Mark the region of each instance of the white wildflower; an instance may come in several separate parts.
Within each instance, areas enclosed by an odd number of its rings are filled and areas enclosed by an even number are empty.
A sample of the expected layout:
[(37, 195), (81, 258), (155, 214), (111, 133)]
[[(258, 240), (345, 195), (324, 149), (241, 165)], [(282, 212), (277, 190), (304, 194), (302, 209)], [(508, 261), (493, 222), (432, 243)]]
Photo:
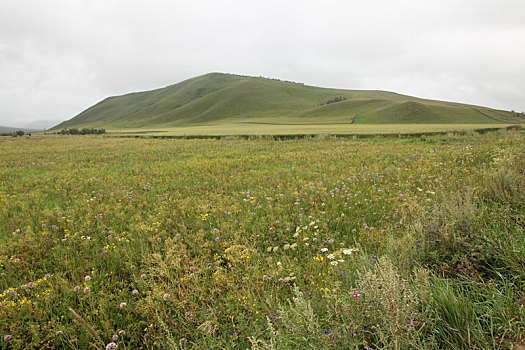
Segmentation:
[(352, 254), (353, 250), (353, 249), (350, 248), (348, 249), (343, 250), (343, 254), (348, 255)]

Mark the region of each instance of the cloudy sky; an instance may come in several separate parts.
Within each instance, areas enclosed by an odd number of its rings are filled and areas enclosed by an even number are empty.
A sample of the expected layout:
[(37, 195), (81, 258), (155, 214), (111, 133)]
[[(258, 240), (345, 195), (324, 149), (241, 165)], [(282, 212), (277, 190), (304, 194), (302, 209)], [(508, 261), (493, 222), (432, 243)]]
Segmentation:
[(525, 111), (525, 0), (326, 0), (322, 1), (300, 0), (145, 0), (0, 0), (0, 126), (23, 126), (38, 120), (67, 120), (105, 97), (166, 86), (207, 72), (224, 72), (280, 78), (323, 87), (388, 90), (420, 97), (469, 103), (509, 110)]

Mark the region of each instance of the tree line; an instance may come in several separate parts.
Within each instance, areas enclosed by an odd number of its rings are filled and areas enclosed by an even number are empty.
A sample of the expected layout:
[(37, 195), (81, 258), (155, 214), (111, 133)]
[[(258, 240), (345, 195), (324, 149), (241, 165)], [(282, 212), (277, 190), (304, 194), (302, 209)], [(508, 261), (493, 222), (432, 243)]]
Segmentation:
[(95, 128), (83, 128), (79, 130), (78, 128), (72, 128), (68, 129), (62, 129), (61, 131), (57, 132), (57, 134), (66, 135), (77, 135), (96, 134), (103, 134), (106, 132), (104, 128), (97, 129)]
[(332, 99), (326, 101), (319, 104), (319, 106), (322, 106), (334, 103), (340, 102), (348, 99), (346, 98), (348, 97), (339, 96)]

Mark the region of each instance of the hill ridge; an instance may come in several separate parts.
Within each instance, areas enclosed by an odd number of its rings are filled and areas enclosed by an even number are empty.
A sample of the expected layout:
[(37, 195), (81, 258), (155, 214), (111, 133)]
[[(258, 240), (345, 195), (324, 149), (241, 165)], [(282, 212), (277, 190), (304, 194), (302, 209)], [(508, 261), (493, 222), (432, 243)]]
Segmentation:
[[(453, 102), (425, 99), (382, 90), (349, 90), (317, 87), (273, 78), (254, 77), (212, 72), (161, 88), (145, 91), (133, 92), (118, 96), (110, 96), (83, 111), (71, 119), (61, 123), (53, 128), (54, 130), (76, 127), (100, 127), (112, 129), (191, 126), (222, 122), (234, 123), (252, 121), (277, 124), (299, 122), (313, 124), (322, 123), (393, 124), (440, 124), (444, 123), (459, 124), (488, 124), (509, 122), (512, 113), (485, 107)], [(343, 99), (339, 102), (327, 103), (339, 98)]]

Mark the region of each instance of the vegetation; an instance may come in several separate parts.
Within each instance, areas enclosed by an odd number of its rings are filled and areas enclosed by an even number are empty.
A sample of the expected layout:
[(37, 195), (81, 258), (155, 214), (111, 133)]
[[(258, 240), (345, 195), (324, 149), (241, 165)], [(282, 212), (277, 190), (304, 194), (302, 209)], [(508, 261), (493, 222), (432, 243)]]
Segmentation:
[[(15, 137), (24, 136), (25, 134), (25, 132), (21, 130), (18, 130), (16, 131), (4, 133), (1, 133), (0, 136), (10, 136)], [(29, 136), (31, 135), (29, 134), (28, 134)]]
[(401, 139), (374, 138), (363, 140), (320, 138), (282, 141), (256, 140), (178, 140), (51, 136), (0, 139), (0, 346), (8, 349), (59, 348), (179, 349), (303, 349), (506, 349), (523, 344), (525, 331), (525, 182), (524, 129), (511, 129), (502, 131)]
[(72, 128), (68, 129), (62, 129), (61, 131), (57, 132), (57, 134), (68, 135), (80, 135), (99, 134), (103, 134), (105, 133), (105, 129), (101, 128), (100, 129), (92, 128), (83, 128), (79, 130), (79, 129), (75, 128)]
[(130, 128), (141, 129), (204, 126), (245, 123), (280, 125), (286, 124), (333, 125), (354, 123), (359, 124), (499, 124), (508, 122), (514, 115), (510, 112), (494, 110), (489, 108), (446, 102), (428, 100), (382, 91), (369, 91), (326, 89), (259, 77), (249, 77), (225, 74), (213, 73), (194, 78), (160, 89), (107, 98), (84, 111), (75, 117), (56, 126), (53, 130), (58, 130), (66, 128), (103, 127), (109, 130)]
[(326, 101), (318, 105), (321, 106), (322, 106), (334, 103), (341, 102), (347, 100), (347, 97), (339, 96), (338, 96), (334, 98)]

